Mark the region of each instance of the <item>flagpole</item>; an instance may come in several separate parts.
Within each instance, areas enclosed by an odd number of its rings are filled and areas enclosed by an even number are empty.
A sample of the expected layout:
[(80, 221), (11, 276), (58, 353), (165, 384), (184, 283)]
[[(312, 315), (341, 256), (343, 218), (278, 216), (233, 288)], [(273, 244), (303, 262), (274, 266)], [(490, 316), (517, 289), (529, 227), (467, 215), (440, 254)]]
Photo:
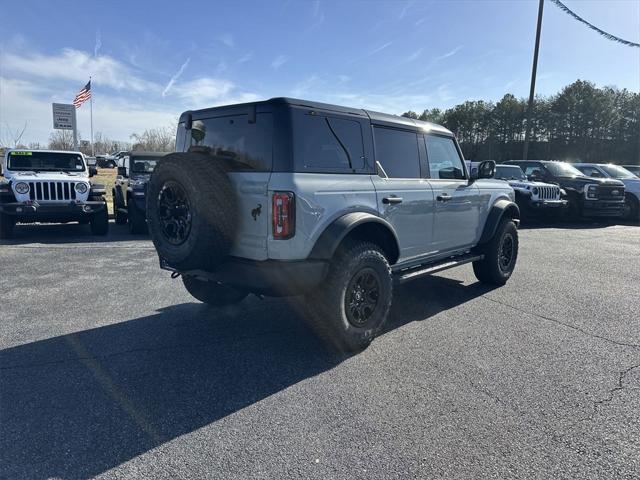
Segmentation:
[(93, 94), (93, 87), (91, 84), (91, 75), (90, 78), (91, 93), (90, 100), (90, 122), (91, 128), (90, 126), (91, 132), (91, 144), (92, 156), (96, 157), (95, 156), (95, 153), (93, 137), (93, 123), (92, 114)]

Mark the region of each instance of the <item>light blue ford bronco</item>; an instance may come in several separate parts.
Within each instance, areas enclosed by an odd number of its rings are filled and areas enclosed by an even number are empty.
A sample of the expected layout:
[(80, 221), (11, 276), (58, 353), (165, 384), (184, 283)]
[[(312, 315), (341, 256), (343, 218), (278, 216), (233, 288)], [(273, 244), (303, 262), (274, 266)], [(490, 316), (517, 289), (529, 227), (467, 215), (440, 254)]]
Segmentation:
[(453, 132), (434, 124), (371, 111), (279, 97), (266, 101), (184, 112), (179, 119), (175, 153), (167, 155), (158, 164), (149, 182), (146, 219), (163, 268), (181, 276), (186, 289), (198, 300), (217, 306), (240, 302), (250, 293), (275, 296), (306, 295), (307, 315), (315, 329), (342, 351), (356, 351), (365, 348), (383, 327), (388, 316), (395, 285), (470, 262), (479, 281), (502, 286), (510, 277), (517, 261), (519, 212), (511, 186), (494, 179), (495, 162), (481, 162), (473, 179), (469, 174)]

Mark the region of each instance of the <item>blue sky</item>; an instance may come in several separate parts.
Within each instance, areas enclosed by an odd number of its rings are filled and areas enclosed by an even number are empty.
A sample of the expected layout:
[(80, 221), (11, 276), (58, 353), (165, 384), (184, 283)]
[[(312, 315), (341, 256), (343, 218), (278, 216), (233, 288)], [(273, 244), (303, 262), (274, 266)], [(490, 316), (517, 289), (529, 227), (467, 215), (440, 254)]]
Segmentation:
[[(0, 137), (28, 122), (23, 141), (46, 141), (51, 130), (51, 102), (69, 102), (92, 74), (94, 95), (94, 129), (113, 139), (128, 140), (130, 133), (172, 123), (183, 110), (277, 96), (292, 96), (374, 109), (392, 113), (436, 107), (445, 108), (468, 99), (498, 100), (505, 92), (527, 97), (538, 1), (534, 0), (494, 1), (399, 1), (290, 1), (144, 2), (49, 2), (0, 0)], [(545, 5), (537, 93), (551, 94), (578, 78), (640, 92), (640, 50), (610, 42), (570, 18), (547, 0)], [(640, 0), (565, 0), (565, 4), (603, 29), (634, 42), (640, 42)], [(89, 137), (88, 103), (78, 110), (80, 130), (84, 139)]]

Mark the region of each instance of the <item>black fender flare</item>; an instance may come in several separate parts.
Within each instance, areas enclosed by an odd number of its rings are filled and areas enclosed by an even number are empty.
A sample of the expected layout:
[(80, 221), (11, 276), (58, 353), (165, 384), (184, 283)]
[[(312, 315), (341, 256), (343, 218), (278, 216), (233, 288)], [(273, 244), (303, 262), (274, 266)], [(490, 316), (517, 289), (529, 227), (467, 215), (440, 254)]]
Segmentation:
[(520, 215), (519, 207), (513, 201), (502, 198), (496, 201), (490, 209), (482, 234), (478, 243), (481, 244), (488, 242), (495, 234), (498, 226), (503, 218), (506, 216), (515, 220), (517, 225), (519, 223)]
[(310, 259), (330, 260), (342, 241), (351, 233), (359, 228), (363, 228), (363, 234), (366, 228), (372, 228), (378, 233), (383, 234), (380, 238), (370, 239), (375, 243), (380, 243), (387, 255), (390, 264), (395, 263), (399, 257), (399, 244), (397, 236), (391, 224), (384, 219), (370, 213), (362, 212), (351, 212), (343, 215), (335, 220), (325, 229), (316, 242), (309, 256)]

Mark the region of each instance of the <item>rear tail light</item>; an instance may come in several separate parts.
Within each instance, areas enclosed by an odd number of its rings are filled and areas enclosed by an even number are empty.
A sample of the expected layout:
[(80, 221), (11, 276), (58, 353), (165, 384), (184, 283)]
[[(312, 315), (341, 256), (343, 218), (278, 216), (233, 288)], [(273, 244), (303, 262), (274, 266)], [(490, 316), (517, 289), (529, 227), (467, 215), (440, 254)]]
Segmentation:
[(289, 192), (274, 192), (272, 198), (272, 217), (273, 239), (288, 239), (294, 236), (295, 232), (295, 198), (293, 193)]

